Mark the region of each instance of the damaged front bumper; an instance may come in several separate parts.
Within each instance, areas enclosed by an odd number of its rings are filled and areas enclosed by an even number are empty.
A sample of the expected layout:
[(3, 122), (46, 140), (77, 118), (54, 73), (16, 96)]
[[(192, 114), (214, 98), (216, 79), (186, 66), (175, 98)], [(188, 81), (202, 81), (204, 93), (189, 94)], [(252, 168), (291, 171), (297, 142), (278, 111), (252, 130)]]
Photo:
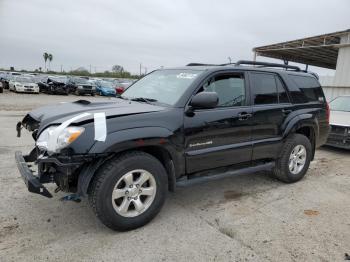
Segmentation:
[[(83, 155), (75, 155), (65, 156), (63, 155), (50, 157), (42, 155), (38, 149), (34, 148), (29, 155), (24, 155), (19, 150), (15, 154), (15, 159), (21, 175), (27, 187), (29, 192), (35, 193), (47, 197), (51, 198), (52, 194), (42, 185), (46, 183), (55, 183), (57, 186), (55, 192), (62, 191), (68, 193), (73, 193), (80, 197), (86, 195), (89, 183), (93, 175), (106, 156), (105, 154), (96, 155), (96, 154), (91, 155), (87, 154)], [(33, 165), (37, 168), (37, 172), (31, 169)]]
[[(27, 187), (29, 192), (39, 194), (51, 198), (52, 196), (50, 192), (42, 185), (45, 183), (55, 183), (59, 187), (54, 191), (74, 192), (77, 188), (77, 180), (80, 169), (86, 161), (91, 161), (91, 158), (86, 156), (64, 157), (59, 158), (43, 156), (38, 156), (37, 150), (35, 147), (29, 155), (24, 155), (19, 151), (15, 152), (15, 159), (20, 173)], [(37, 173), (31, 169), (33, 165), (38, 169)]]
[(34, 193), (42, 195), (46, 197), (51, 198), (52, 194), (43, 186), (38, 177), (33, 175), (33, 171), (30, 168), (31, 166), (27, 164), (27, 161), (29, 156), (23, 156), (22, 152), (18, 151), (16, 152), (15, 153), (15, 158), (17, 166), (22, 177), (28, 189), (28, 191)]

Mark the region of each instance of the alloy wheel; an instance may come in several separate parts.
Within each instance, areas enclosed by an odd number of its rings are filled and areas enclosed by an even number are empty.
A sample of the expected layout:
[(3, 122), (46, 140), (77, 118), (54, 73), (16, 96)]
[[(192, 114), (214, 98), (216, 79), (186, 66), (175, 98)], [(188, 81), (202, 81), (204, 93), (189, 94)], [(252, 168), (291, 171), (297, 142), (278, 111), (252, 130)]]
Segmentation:
[(298, 145), (294, 147), (290, 155), (289, 160), (289, 171), (293, 174), (297, 174), (301, 172), (305, 165), (306, 159), (307, 154), (306, 149), (303, 145)]
[(120, 215), (124, 217), (135, 217), (143, 213), (150, 207), (154, 200), (156, 193), (156, 182), (154, 176), (149, 172), (145, 170), (141, 169), (137, 169), (129, 172), (124, 175), (119, 179), (114, 188), (112, 194), (112, 202), (114, 210)]

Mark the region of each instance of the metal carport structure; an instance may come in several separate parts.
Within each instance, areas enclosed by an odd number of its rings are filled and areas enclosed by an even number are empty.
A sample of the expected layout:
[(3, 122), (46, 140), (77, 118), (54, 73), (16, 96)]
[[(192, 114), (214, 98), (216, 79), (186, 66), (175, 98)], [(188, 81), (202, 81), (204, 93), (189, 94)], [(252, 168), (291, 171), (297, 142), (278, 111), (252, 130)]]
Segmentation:
[(320, 35), (289, 41), (263, 46), (253, 48), (254, 56), (255, 60), (257, 56), (261, 56), (283, 60), (286, 62), (294, 62), (314, 66), (336, 70), (333, 82), (332, 87), (339, 87), (343, 89), (342, 93), (350, 93), (350, 29), (346, 30)]

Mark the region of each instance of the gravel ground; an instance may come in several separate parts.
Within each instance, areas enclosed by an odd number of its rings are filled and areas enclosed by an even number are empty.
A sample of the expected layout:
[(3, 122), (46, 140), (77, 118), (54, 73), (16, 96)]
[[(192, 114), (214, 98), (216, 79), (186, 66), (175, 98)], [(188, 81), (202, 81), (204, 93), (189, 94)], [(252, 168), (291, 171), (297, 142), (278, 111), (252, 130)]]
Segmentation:
[[(26, 111), (41, 105), (76, 100), (75, 96), (57, 96), (5, 93), (0, 96), (0, 261), (137, 261), (340, 261), (344, 261), (344, 254), (350, 252), (350, 152), (328, 148), (318, 149), (307, 176), (300, 182), (293, 184), (283, 184), (271, 178), (268, 174), (262, 173), (235, 177), (185, 188), (179, 188), (176, 193), (170, 193), (164, 207), (159, 215), (147, 226), (130, 232), (122, 233), (114, 232), (105, 227), (96, 219), (85, 200), (80, 203), (58, 201), (63, 193), (56, 194), (52, 200), (27, 192), (14, 161), (14, 152), (19, 149), (27, 153), (33, 145), (33, 141), (28, 132), (24, 131), (21, 138), (16, 138), (15, 125), (24, 115)], [(84, 99), (101, 100), (102, 98), (83, 97)], [(51, 191), (55, 188), (50, 186)]]

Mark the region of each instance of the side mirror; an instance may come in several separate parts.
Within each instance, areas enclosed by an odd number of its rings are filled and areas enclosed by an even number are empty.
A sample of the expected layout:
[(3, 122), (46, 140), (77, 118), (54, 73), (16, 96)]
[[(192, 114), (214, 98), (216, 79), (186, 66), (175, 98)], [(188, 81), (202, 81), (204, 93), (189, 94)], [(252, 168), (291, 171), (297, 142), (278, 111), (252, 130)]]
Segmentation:
[(195, 109), (208, 109), (215, 108), (218, 104), (219, 100), (218, 96), (216, 92), (200, 92), (193, 97), (190, 103), (190, 106)]

